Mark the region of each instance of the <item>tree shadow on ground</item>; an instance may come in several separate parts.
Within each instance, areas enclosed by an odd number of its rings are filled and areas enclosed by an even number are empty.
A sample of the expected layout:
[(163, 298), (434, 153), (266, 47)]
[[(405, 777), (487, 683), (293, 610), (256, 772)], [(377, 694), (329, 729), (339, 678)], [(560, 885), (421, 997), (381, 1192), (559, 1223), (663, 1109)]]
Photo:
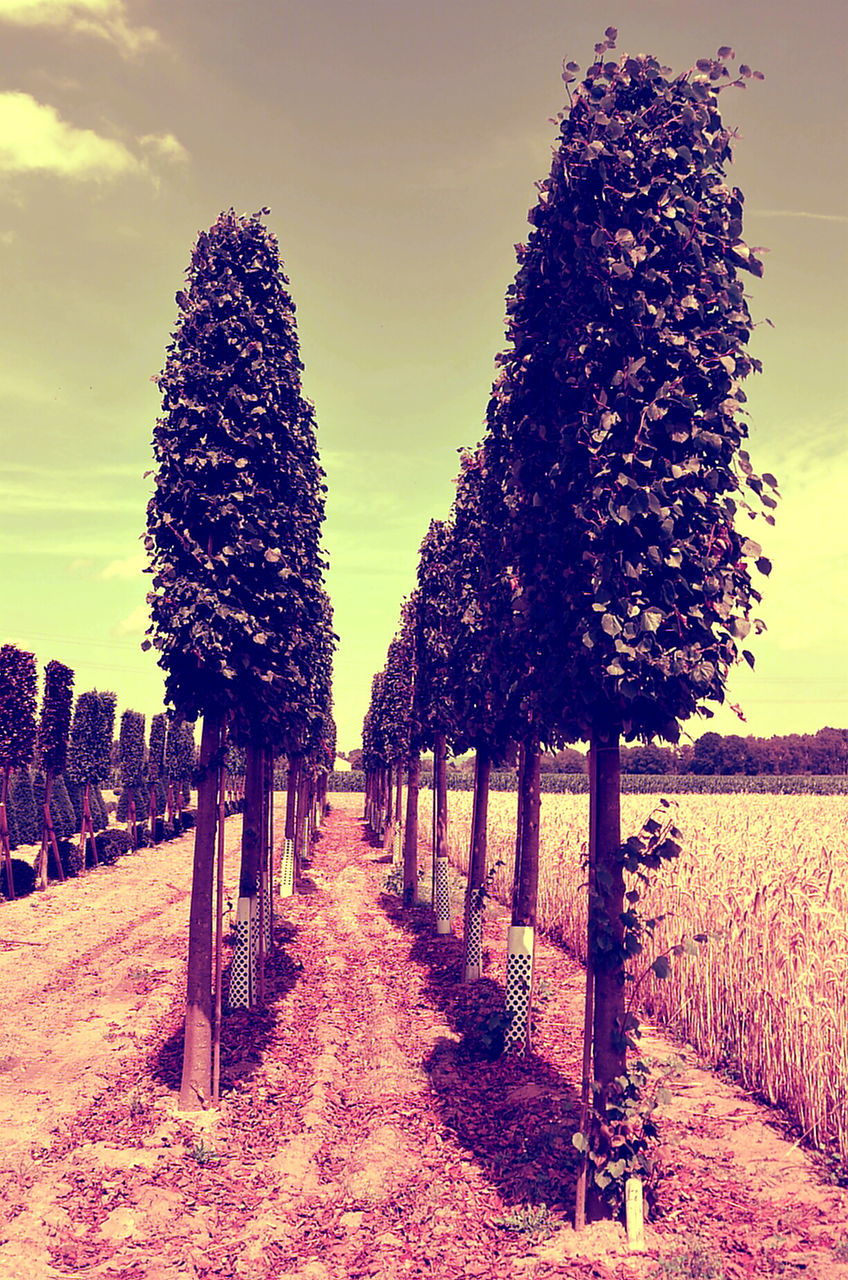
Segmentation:
[(412, 940), (408, 958), (426, 974), (425, 998), (444, 1014), (447, 1025), (461, 1037), (459, 1044), (446, 1036), (439, 1039), (421, 1064), (428, 1075), (442, 1123), (483, 1169), (507, 1205), (559, 1206), (571, 1213), (579, 1158), (571, 1139), (578, 1126), (579, 1098), (570, 1082), (550, 1063), (534, 1052), (524, 1055), (504, 1054), (491, 1061), (486, 1058), (494, 1049), (486, 1020), (497, 1022), (504, 1009), (504, 985), (488, 977), (470, 984), (462, 982), (463, 945), (460, 938), (435, 935), (433, 911), (425, 906), (404, 910), (396, 896), (382, 894), (380, 902), (390, 920)]
[[(280, 1003), (297, 983), (303, 967), (288, 955), (286, 948), (299, 933), (294, 925), (275, 914), (273, 933), (274, 946), (265, 963), (265, 1004), (250, 1010), (228, 1010), (225, 1002), (222, 1019), (221, 1052), (221, 1096), (252, 1078), (261, 1064), (278, 1022)], [(179, 1091), (180, 1085), (184, 1039), (184, 1027), (181, 1023), (171, 1036), (151, 1054), (150, 1069), (154, 1079), (169, 1089)], [(231, 967), (228, 963), (223, 972), (223, 991), (226, 1002)]]

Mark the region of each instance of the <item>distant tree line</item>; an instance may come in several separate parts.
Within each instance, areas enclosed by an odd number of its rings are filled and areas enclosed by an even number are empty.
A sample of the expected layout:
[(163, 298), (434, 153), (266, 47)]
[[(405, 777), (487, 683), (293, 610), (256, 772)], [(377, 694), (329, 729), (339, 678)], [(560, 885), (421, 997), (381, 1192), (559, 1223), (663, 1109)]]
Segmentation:
[[(848, 729), (825, 727), (813, 734), (774, 735), (768, 738), (707, 732), (694, 743), (674, 746), (640, 745), (621, 748), (621, 772), (633, 775), (741, 775), (754, 776), (841, 775), (848, 774)], [(586, 757), (577, 749), (568, 748), (554, 753), (542, 754), (541, 773), (577, 774), (586, 772)], [(447, 764), (461, 770), (474, 771), (474, 756), (470, 755)], [(354, 770), (361, 767), (361, 751), (353, 750), (346, 757)], [(424, 760), (422, 778), (426, 777), (428, 763)]]

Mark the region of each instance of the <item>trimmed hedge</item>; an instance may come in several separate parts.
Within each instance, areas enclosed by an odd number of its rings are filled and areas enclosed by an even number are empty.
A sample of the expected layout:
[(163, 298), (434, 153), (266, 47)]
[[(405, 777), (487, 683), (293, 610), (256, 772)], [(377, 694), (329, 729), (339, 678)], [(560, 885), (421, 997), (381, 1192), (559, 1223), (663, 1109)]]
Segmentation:
[[(13, 883), (16, 899), (25, 896), (33, 892), (35, 885), (35, 870), (30, 863), (22, 859), (12, 857), (11, 862)], [(0, 900), (6, 900), (6, 877), (5, 872), (0, 876)]]
[[(623, 794), (718, 794), (841, 795), (848, 794), (848, 775), (675, 775), (663, 774), (651, 775), (623, 774), (620, 779)], [(541, 792), (560, 794), (583, 794), (588, 792), (588, 776), (584, 774), (552, 774), (541, 776)], [(338, 792), (364, 792), (364, 772), (352, 770), (348, 772), (334, 772), (329, 775), (328, 790)], [(473, 789), (473, 772), (469, 771), (448, 772), (448, 790), (469, 791)], [(516, 791), (516, 773), (510, 772), (492, 772), (491, 789), (495, 791)], [(432, 787), (432, 774), (422, 773), (420, 783), (422, 788)]]

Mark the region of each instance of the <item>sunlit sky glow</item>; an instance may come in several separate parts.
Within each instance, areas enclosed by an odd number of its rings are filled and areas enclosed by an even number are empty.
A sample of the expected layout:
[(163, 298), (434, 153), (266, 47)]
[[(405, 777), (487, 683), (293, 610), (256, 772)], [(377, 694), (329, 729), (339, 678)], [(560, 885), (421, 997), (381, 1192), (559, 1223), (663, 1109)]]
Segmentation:
[(746, 712), (745, 726), (728, 711), (689, 728), (766, 734), (848, 724), (846, 564), (846, 211), (843, 5), (638, 0), (603, 11), (587, 0), (439, 0), (425, 5), (385, 0), (0, 0), (0, 299), (2, 450), (0, 469), (0, 584), (6, 640), (75, 667), (78, 688), (112, 687), (120, 703), (151, 714), (161, 708), (162, 673), (139, 647), (146, 624), (142, 534), (158, 392), (150, 379), (161, 367), (192, 242), (224, 207), (250, 212), (269, 205), (297, 305), (306, 392), (315, 402), (329, 491), (326, 531), (337, 632), (336, 705), (341, 747), (356, 747), (373, 671), (382, 664), (430, 517), (447, 514), (459, 448), (480, 438), (496, 353), (503, 344), (504, 296), (538, 180), (546, 174), (562, 97), (561, 59), (586, 63), (605, 25), (619, 26), (619, 51), (652, 52), (678, 71), (728, 43), (767, 80), (723, 96), (725, 119), (740, 131), (731, 179), (746, 192), (746, 239), (768, 248), (765, 278), (749, 286), (763, 375), (748, 382), (753, 463), (778, 475), (784, 495), (776, 529), (751, 529), (775, 563), (761, 610), (770, 630), (756, 643), (757, 671), (735, 673), (728, 697)]

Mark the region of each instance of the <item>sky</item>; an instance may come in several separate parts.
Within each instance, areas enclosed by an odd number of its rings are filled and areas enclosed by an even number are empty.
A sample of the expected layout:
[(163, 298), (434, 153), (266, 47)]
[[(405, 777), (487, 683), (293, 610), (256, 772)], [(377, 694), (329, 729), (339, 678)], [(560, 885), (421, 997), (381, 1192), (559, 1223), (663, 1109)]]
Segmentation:
[(716, 0), (709, 5), (683, 0), (472, 0), (0, 0), (0, 563), (1, 639), (75, 668), (78, 688), (114, 688), (120, 705), (152, 714), (162, 708), (162, 672), (140, 647), (147, 621), (143, 534), (159, 392), (152, 380), (162, 367), (193, 242), (224, 208), (250, 213), (268, 205), (297, 307), (305, 393), (314, 401), (329, 492), (325, 532), (337, 633), (335, 696), (340, 748), (357, 747), (373, 671), (381, 668), (429, 521), (448, 514), (460, 448), (479, 440), (504, 326), (504, 295), (557, 131), (552, 119), (563, 106), (562, 60), (588, 63), (606, 25), (619, 27), (618, 51), (652, 52), (678, 72), (726, 43), (767, 78), (722, 95), (724, 119), (739, 131), (730, 179), (746, 193), (745, 239), (767, 249), (765, 277), (748, 285), (762, 374), (748, 381), (752, 460), (780, 479), (783, 496), (775, 529), (748, 527), (775, 563), (760, 612), (769, 629), (756, 643), (757, 670), (732, 674), (727, 701), (742, 706), (744, 723), (726, 708), (686, 732), (788, 733), (848, 724), (844, 647), (848, 636), (846, 242), (845, 8), (828, 0)]

